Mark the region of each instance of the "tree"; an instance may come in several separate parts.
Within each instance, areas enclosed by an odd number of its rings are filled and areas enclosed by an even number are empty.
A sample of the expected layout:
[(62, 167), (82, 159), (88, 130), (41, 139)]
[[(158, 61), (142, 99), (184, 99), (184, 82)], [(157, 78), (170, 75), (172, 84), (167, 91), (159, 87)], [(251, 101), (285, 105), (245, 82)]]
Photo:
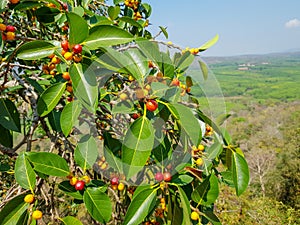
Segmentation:
[[(62, 1), (56, 0), (24, 1), (1, 1), (1, 25), (2, 39), (0, 44), (2, 53), (1, 73), (0, 126), (1, 131), (0, 146), (1, 153), (12, 158), (15, 183), (8, 190), (0, 206), (1, 224), (34, 224), (38, 220), (44, 223), (83, 224), (161, 224), (220, 223), (213, 211), (213, 206), (218, 196), (220, 182), (235, 186), (236, 195), (241, 195), (247, 187), (249, 180), (248, 166), (242, 151), (231, 143), (230, 135), (221, 129), (203, 113), (193, 92), (199, 88), (188, 70), (199, 52), (204, 51), (217, 41), (217, 36), (198, 48), (183, 50), (174, 44), (161, 42), (147, 30), (151, 9), (151, 5), (135, 0), (115, 0), (111, 7), (103, 1)], [(203, 62), (199, 61), (199, 70), (206, 79), (208, 70)], [(79, 214), (87, 211), (91, 218), (84, 213), (84, 221), (78, 221)], [(4, 171), (11, 171), (11, 167), (3, 164)], [(166, 29), (161, 27), (161, 34), (168, 36)], [(19, 140), (16, 144), (14, 136)]]

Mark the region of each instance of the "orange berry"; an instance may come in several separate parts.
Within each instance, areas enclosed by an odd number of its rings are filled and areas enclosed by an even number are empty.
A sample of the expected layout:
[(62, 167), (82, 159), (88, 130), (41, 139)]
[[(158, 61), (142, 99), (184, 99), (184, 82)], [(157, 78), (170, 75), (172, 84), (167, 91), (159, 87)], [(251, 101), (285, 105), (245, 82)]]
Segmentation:
[(36, 220), (37, 220), (41, 219), (43, 215), (41, 211), (39, 210), (35, 210), (32, 214), (32, 218)]
[(16, 4), (19, 3), (19, 0), (10, 0), (11, 5), (12, 4)]
[(51, 59), (56, 56), (55, 55), (55, 54), (52, 54), (47, 57)]
[(55, 69), (56, 65), (57, 64), (51, 63), (48, 68), (50, 70), (51, 70)]
[(52, 58), (51, 62), (55, 64), (59, 64), (61, 61), (62, 60), (58, 57), (56, 56)]
[(74, 62), (78, 62), (77, 63), (81, 61), (82, 61), (82, 56), (81, 55), (77, 55), (77, 54), (73, 56), (73, 58)]
[(67, 52), (63, 55), (66, 60), (72, 60), (73, 56), (74, 55), (70, 52)]
[(70, 80), (70, 76), (69, 72), (65, 72), (62, 74), (62, 78), (68, 81)]
[(5, 34), (2, 34), (2, 39), (3, 41), (7, 40), (7, 38)]
[(7, 40), (14, 40), (15, 38), (15, 33), (13, 32), (7, 32), (6, 35)]
[(0, 31), (6, 31), (6, 25), (1, 23), (0, 24)]
[(32, 194), (27, 194), (24, 198), (24, 202), (28, 203), (32, 203), (34, 200), (34, 195)]
[(71, 93), (73, 92), (73, 89), (71, 85), (68, 85), (66, 88), (67, 91)]
[(115, 185), (111, 185), (111, 186), (113, 190), (117, 190), (118, 189), (118, 185), (116, 183)]
[(73, 186), (76, 184), (78, 179), (76, 177), (72, 177), (70, 180), (70, 184)]

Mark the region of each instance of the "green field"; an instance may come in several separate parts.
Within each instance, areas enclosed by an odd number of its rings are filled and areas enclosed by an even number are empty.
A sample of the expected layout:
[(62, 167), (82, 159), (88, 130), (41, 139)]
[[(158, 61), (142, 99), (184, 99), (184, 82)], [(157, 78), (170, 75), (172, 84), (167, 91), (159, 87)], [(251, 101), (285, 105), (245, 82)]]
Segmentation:
[[(200, 100), (201, 105), (208, 107), (208, 98), (213, 102), (225, 101), (227, 111), (235, 109), (244, 109), (253, 103), (259, 103), (265, 105), (271, 105), (278, 102), (290, 102), (300, 99), (300, 53), (282, 53), (276, 54), (251, 56), (219, 57), (211, 57), (202, 59), (208, 64), (210, 71), (207, 81), (203, 79), (200, 69), (195, 65), (190, 73), (200, 86), (203, 91), (194, 93)], [(247, 69), (242, 70), (238, 68)]]

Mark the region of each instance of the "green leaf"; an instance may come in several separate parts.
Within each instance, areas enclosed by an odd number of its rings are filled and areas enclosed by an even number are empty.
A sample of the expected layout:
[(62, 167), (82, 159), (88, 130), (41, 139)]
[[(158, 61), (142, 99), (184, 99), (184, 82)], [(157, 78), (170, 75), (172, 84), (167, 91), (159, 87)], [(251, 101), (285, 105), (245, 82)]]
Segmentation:
[(132, 112), (132, 108), (134, 107), (133, 103), (129, 101), (122, 101), (113, 106), (112, 111), (111, 113), (114, 114), (120, 113), (121, 114), (127, 114)]
[(181, 175), (180, 175), (174, 179), (172, 179), (172, 183), (182, 186), (184, 186), (192, 182), (194, 178), (188, 175), (184, 174), (183, 174)]
[(61, 115), (61, 111), (57, 110), (52, 110), (48, 115), (48, 119), (52, 129), (57, 132), (61, 132), (60, 119)]
[(23, 11), (28, 10), (42, 6), (43, 6), (43, 3), (35, 2), (21, 2), (17, 5), (15, 6), (17, 7), (14, 7), (15, 12), (16, 10)]
[(196, 118), (191, 109), (181, 104), (172, 104), (172, 106), (176, 109), (177, 113), (176, 116), (179, 116), (179, 120), (178, 121), (180, 125), (184, 131), (188, 136), (195, 146), (198, 146), (202, 138), (201, 129), (200, 123), (199, 122)]
[(80, 220), (77, 219), (77, 218), (70, 216), (66, 216), (68, 217), (61, 218), (61, 222), (62, 221), (64, 225), (83, 225)]
[(47, 41), (37, 40), (35, 41), (28, 42), (22, 45), (16, 52), (16, 57), (20, 59), (27, 60), (35, 60), (44, 58), (54, 53), (54, 52), (57, 47)]
[(0, 3), (0, 10), (5, 9), (8, 3), (8, 0), (2, 0)]
[(218, 33), (217, 35), (216, 35), (210, 40), (206, 42), (206, 43), (199, 47), (199, 51), (204, 51), (211, 47), (212, 46), (218, 41), (219, 37)]
[(87, 188), (84, 193), (83, 199), (86, 207), (89, 213), (92, 217), (94, 219), (102, 223), (106, 223), (110, 220), (112, 213), (112, 205), (110, 200), (108, 196), (101, 191), (100, 189), (96, 188)]
[(204, 80), (207, 80), (208, 76), (208, 68), (206, 64), (202, 61), (199, 60), (198, 62), (201, 70), (202, 72), (202, 73)]
[(67, 18), (68, 18), (70, 32), (69, 37), (69, 43), (72, 45), (78, 44), (80, 43), (88, 37), (88, 25), (86, 21), (81, 17), (78, 15), (74, 13), (71, 12), (67, 14)]
[(218, 181), (217, 177), (213, 174), (211, 174), (197, 187), (196, 187), (191, 196), (193, 201), (199, 204), (204, 205), (209, 205), (215, 202), (219, 194), (219, 190)]
[(232, 171), (233, 179), (236, 191), (236, 194), (239, 196), (245, 191), (249, 183), (249, 170), (248, 165), (244, 157), (237, 153), (233, 151), (232, 154)]
[(27, 153), (30, 161), (34, 166), (34, 169), (39, 172), (43, 173), (47, 175), (57, 176), (64, 177), (69, 175), (69, 168), (68, 164), (65, 159), (58, 155), (53, 153), (47, 152), (29, 152), (31, 153)]
[(183, 54), (181, 56), (178, 61), (177, 63), (176, 61), (176, 68), (181, 72), (185, 71), (193, 62), (194, 60), (194, 56), (187, 51)]
[(155, 205), (155, 201), (157, 194), (157, 189), (146, 189), (138, 193), (135, 197), (130, 204), (124, 219), (124, 225), (136, 225), (141, 223), (147, 215), (151, 212)]
[(161, 31), (164, 35), (167, 40), (168, 38), (168, 33), (166, 29), (167, 28), (165, 28), (161, 26), (159, 26), (159, 27)]
[(92, 136), (88, 135), (84, 135), (79, 141), (75, 150), (74, 155), (75, 162), (85, 171), (88, 169), (92, 168), (93, 164), (95, 163), (98, 156), (98, 151), (97, 144), (95, 140)]
[(152, 125), (149, 120), (145, 117), (140, 117), (132, 123), (126, 134), (122, 147), (122, 160), (124, 163), (124, 172), (127, 179), (129, 179), (141, 170), (147, 161), (153, 147), (154, 141), (154, 130)]
[(17, 196), (12, 199), (7, 203), (5, 205), (0, 212), (0, 219), (1, 217), (0, 225), (16, 225), (19, 220), (23, 215), (26, 210), (28, 209), (29, 205), (28, 203), (24, 202), (24, 198), (26, 194), (22, 194)]
[(78, 122), (78, 118), (81, 112), (82, 108), (79, 102), (80, 101), (75, 100), (66, 105), (63, 110), (61, 114), (60, 121), (61, 128), (64, 135), (67, 136), (69, 135), (73, 127), (76, 123), (77, 120)]
[(12, 131), (20, 132), (21, 128), (19, 114), (17, 109), (13, 102), (8, 99), (0, 99), (0, 123), (1, 125), (9, 130), (14, 130)]
[(74, 63), (73, 63), (70, 68), (69, 70), (72, 82), (72, 86), (73, 88), (74, 94), (85, 108), (87, 108), (90, 112), (94, 113), (96, 108), (98, 104), (98, 88), (96, 78), (96, 76), (92, 70), (85, 65)]
[(120, 20), (118, 21), (122, 21), (131, 25), (139, 28), (143, 28), (142, 25), (135, 20), (129, 17), (125, 16), (124, 16), (118, 19)]
[(48, 23), (54, 23), (56, 20), (56, 16), (61, 13), (59, 9), (55, 8), (46, 7), (42, 7), (35, 10), (35, 14), (39, 22), (47, 24)]
[(77, 191), (74, 186), (72, 186), (68, 180), (61, 182), (58, 186), (58, 188), (62, 191), (67, 195), (79, 200), (83, 200), (83, 197), (81, 193), (79, 192), (81, 191)]
[(205, 154), (205, 158), (209, 160), (213, 160), (217, 158), (222, 152), (223, 148), (222, 144), (219, 142), (217, 138), (216, 138), (214, 143), (210, 146), (206, 148)]
[(124, 30), (115, 26), (105, 25), (102, 25), (94, 27), (90, 30), (90, 35), (84, 41), (82, 44), (86, 46), (91, 50), (94, 50), (99, 48), (100, 47), (107, 47), (126, 43), (130, 42), (135, 39), (134, 38), (131, 34)]
[(13, 138), (12, 134), (9, 130), (5, 128), (0, 124), (0, 143), (6, 147), (12, 148), (13, 146)]
[(183, 212), (183, 220), (182, 220), (184, 225), (189, 225), (190, 223), (190, 218), (191, 210), (189, 200), (184, 191), (180, 186), (177, 186), (180, 199), (181, 203), (181, 207)]
[(111, 150), (107, 147), (105, 147), (104, 151), (104, 155), (106, 159), (106, 161), (110, 167), (114, 169), (115, 171), (121, 174), (123, 173), (123, 169), (122, 164), (123, 166), (121, 159), (115, 156)]
[(203, 216), (207, 219), (214, 225), (222, 225), (222, 224), (217, 216), (211, 211), (205, 211), (203, 214)]
[(25, 153), (21, 153), (18, 157), (15, 164), (15, 178), (18, 184), (23, 188), (29, 190), (33, 193), (36, 183), (36, 176), (34, 171), (30, 164), (25, 156)]
[(114, 6), (110, 6), (107, 11), (110, 18), (110, 19), (115, 20), (118, 16), (120, 13), (120, 8), (119, 6), (115, 6), (114, 8)]
[(58, 83), (51, 86), (48, 88), (43, 92), (38, 100), (37, 106), (37, 110), (39, 114), (41, 117), (45, 116), (51, 112), (53, 110), (60, 100), (65, 90), (66, 83)]

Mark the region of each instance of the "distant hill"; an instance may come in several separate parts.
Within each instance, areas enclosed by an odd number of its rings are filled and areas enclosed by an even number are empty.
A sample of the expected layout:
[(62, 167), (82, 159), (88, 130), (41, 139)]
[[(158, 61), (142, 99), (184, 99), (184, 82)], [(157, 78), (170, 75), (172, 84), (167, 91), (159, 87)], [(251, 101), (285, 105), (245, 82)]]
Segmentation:
[(261, 63), (265, 61), (277, 61), (278, 59), (282, 60), (283, 59), (288, 60), (286, 59), (291, 59), (291, 60), (300, 58), (300, 50), (296, 51), (282, 52), (277, 53), (261, 54), (256, 54), (244, 55), (234, 56), (214, 57), (213, 56), (207, 57), (201, 57), (202, 60), (209, 65), (217, 64), (222, 63), (229, 63), (236, 62), (237, 64), (244, 63)]

